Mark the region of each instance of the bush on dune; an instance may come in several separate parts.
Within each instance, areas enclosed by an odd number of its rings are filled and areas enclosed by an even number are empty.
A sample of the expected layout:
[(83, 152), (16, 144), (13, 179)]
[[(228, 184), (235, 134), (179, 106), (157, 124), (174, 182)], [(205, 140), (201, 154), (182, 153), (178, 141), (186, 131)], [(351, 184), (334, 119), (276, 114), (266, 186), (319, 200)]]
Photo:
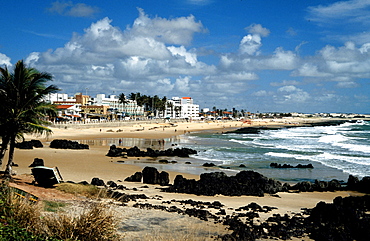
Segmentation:
[(106, 207), (99, 203), (94, 203), (85, 207), (81, 213), (73, 215), (59, 210), (51, 213), (42, 212), (44, 203), (40, 202), (34, 203), (17, 196), (5, 182), (0, 184), (0, 240), (20, 240), (24, 241), (33, 240), (50, 240), (54, 241), (59, 240), (79, 240), (83, 241), (92, 240), (117, 240), (118, 238), (116, 231), (116, 221), (113, 215), (107, 211)]

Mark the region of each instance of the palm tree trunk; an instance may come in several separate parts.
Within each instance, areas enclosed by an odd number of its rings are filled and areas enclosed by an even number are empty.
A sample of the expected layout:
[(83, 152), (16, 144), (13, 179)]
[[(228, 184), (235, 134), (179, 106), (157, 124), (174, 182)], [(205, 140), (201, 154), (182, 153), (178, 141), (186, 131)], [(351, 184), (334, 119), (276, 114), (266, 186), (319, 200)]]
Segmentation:
[(12, 135), (10, 141), (9, 155), (8, 162), (6, 167), (5, 174), (9, 176), (10, 177), (12, 173), (12, 169), (13, 161), (15, 146), (15, 135)]
[(9, 142), (9, 139), (5, 137), (2, 138), (2, 143), (0, 151), (0, 168), (2, 167), (3, 159), (5, 155)]

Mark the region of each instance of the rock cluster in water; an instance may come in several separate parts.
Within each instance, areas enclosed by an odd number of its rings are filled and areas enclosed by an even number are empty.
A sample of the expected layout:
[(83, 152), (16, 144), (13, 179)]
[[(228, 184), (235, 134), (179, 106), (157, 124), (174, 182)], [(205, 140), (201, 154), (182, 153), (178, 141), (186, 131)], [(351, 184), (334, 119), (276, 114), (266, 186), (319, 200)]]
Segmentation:
[(50, 144), (50, 148), (65, 149), (89, 149), (89, 146), (86, 144), (81, 144), (76, 141), (66, 140), (58, 139), (54, 139)]
[(283, 164), (283, 165), (276, 163), (272, 163), (271, 162), (270, 167), (277, 168), (314, 168), (312, 164), (299, 164), (295, 166), (288, 164)]
[(149, 157), (168, 156), (189, 157), (189, 155), (193, 154), (197, 154), (197, 151), (189, 148), (170, 148), (166, 150), (154, 150), (151, 148), (147, 148), (145, 152), (141, 150), (136, 146), (128, 149), (126, 148), (121, 148), (117, 147), (114, 145), (112, 145), (109, 150), (107, 154), (107, 156), (112, 157), (119, 157), (127, 155), (127, 156), (136, 157)]
[(177, 175), (174, 181), (174, 184), (164, 191), (171, 192), (187, 193), (191, 194), (211, 196), (218, 194), (229, 196), (251, 195), (254, 196), (264, 196), (265, 193), (272, 194), (282, 191), (287, 191), (287, 187), (283, 186), (280, 182), (266, 177), (254, 171), (242, 171), (233, 176), (227, 176), (224, 172), (204, 173), (200, 175), (200, 180), (188, 179), (185, 178), (181, 175)]

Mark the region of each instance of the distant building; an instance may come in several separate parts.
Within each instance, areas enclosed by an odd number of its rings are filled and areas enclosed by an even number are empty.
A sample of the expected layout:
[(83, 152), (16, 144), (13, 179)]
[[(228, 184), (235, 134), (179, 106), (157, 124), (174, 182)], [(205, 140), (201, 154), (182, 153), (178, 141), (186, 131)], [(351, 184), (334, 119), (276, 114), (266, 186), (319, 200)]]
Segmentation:
[(124, 117), (125, 116), (130, 116), (134, 117), (135, 116), (139, 117), (144, 115), (144, 110), (143, 106), (138, 106), (136, 101), (132, 100), (126, 99), (126, 103), (120, 103), (119, 98), (115, 95), (110, 95), (107, 97), (103, 94), (97, 94), (96, 98), (93, 98), (93, 103), (96, 105), (101, 105), (110, 106), (107, 110), (109, 115), (110, 114)]
[(165, 112), (165, 117), (174, 118), (190, 118), (199, 117), (199, 105), (197, 105), (193, 103), (193, 99), (190, 97), (181, 97), (183, 98), (177, 97), (172, 97), (171, 99), (167, 101), (167, 106)]

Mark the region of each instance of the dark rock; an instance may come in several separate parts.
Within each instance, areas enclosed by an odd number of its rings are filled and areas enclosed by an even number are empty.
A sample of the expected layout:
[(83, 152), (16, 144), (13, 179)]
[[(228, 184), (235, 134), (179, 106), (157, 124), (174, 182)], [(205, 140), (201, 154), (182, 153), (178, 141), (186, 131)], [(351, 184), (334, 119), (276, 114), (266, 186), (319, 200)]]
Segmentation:
[(340, 197), (335, 198), (332, 204), (330, 203), (319, 202), (311, 211), (310, 215), (306, 221), (307, 231), (312, 239), (317, 240), (362, 240), (370, 240), (370, 216), (368, 213), (370, 210), (370, 195), (365, 196), (353, 196), (344, 198)]
[(304, 182), (299, 182), (292, 186), (294, 187), (290, 188), (293, 190), (297, 190), (303, 192), (312, 192), (313, 190), (313, 185), (312, 183), (307, 181), (302, 181)]
[(163, 171), (160, 173), (158, 172), (156, 168), (152, 167), (145, 167), (142, 172), (143, 178), (143, 183), (148, 184), (159, 184), (162, 186), (164, 186), (169, 184), (169, 175), (167, 172)]
[(159, 182), (159, 173), (156, 168), (152, 167), (145, 167), (142, 172), (143, 178), (143, 183), (148, 184), (158, 184)]
[(108, 181), (107, 183), (108, 187), (112, 188), (116, 188), (119, 186), (113, 181)]
[(125, 155), (135, 157), (144, 157), (148, 156), (151, 157), (168, 156), (189, 157), (190, 154), (197, 154), (197, 151), (189, 148), (170, 148), (166, 150), (154, 150), (148, 147), (146, 151), (141, 150), (136, 146), (128, 149), (124, 148), (119, 148), (114, 145), (113, 144), (107, 154), (107, 156), (113, 157), (117, 157)]
[(312, 164), (306, 164), (308, 165), (300, 164), (299, 164), (295, 166), (293, 166), (289, 164), (283, 164), (283, 165), (276, 163), (272, 163), (271, 162), (270, 167), (277, 168), (310, 168), (310, 169), (314, 168)]
[(159, 184), (162, 186), (167, 186), (169, 183), (169, 174), (167, 172), (163, 171), (159, 174)]
[(335, 179), (332, 180), (328, 182), (324, 181), (315, 180), (315, 182), (313, 183), (306, 181), (301, 182), (297, 183), (291, 187), (288, 187), (289, 190), (296, 190), (302, 192), (324, 191), (334, 191), (343, 190), (342, 184), (337, 180)]
[(270, 179), (269, 179), (258, 173), (253, 171), (242, 171), (234, 176), (228, 177), (224, 172), (204, 173), (200, 175), (200, 180), (196, 181), (193, 179), (187, 179), (180, 175), (176, 175), (173, 185), (163, 190), (170, 192), (176, 192), (212, 196), (218, 194), (230, 196), (250, 195), (257, 196), (262, 196), (266, 193), (273, 194), (277, 192), (285, 190), (280, 182)]
[(126, 178), (124, 181), (133, 182), (141, 182), (142, 177), (142, 173), (141, 172), (137, 172), (131, 176)]
[(35, 158), (34, 159), (33, 163), (29, 165), (29, 167), (44, 166), (44, 160), (43, 159)]
[(89, 149), (89, 146), (86, 144), (80, 144), (76, 141), (65, 140), (55, 139), (50, 144), (50, 148), (65, 149)]
[(240, 164), (239, 167), (241, 168), (245, 168), (247, 166), (243, 164)]
[(163, 163), (168, 164), (169, 163), (168, 160), (162, 160), (164, 159), (158, 161), (159, 163)]
[(363, 177), (360, 181), (358, 178), (351, 175), (350, 175), (348, 179), (346, 190), (352, 190), (361, 192), (366, 193), (370, 193), (370, 176), (367, 176)]
[(20, 143), (16, 143), (15, 147), (21, 149), (33, 149), (33, 147), (37, 148), (41, 148), (43, 147), (43, 143), (42, 145), (41, 141), (37, 140), (31, 140), (29, 141), (24, 141)]
[(201, 166), (206, 167), (214, 167), (217, 166), (213, 163), (205, 163)]
[(98, 178), (93, 178), (91, 182), (91, 185), (100, 186), (105, 186), (105, 184), (103, 180)]

